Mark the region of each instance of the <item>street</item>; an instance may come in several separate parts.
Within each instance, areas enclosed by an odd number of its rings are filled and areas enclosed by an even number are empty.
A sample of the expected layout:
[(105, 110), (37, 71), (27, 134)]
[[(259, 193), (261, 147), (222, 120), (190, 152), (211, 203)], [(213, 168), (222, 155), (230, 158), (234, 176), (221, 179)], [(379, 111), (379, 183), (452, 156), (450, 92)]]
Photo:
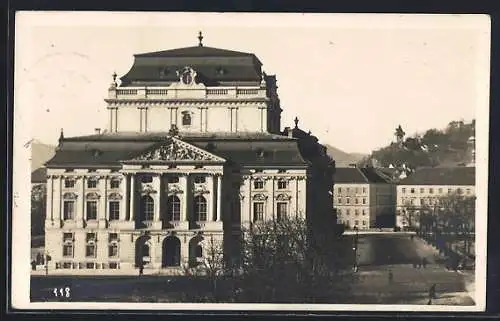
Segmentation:
[[(432, 304), (448, 304), (473, 305), (474, 303), (469, 293), (473, 287), (473, 271), (464, 273), (449, 271), (444, 268), (443, 261), (436, 250), (417, 237), (412, 238), (408, 235), (393, 235), (389, 234), (367, 235), (359, 235), (357, 254), (358, 271), (353, 281), (352, 295), (351, 300), (357, 303), (400, 304), (427, 304), (429, 290), (432, 285), (436, 284), (437, 299), (433, 300)], [(425, 267), (414, 267), (414, 263), (421, 263), (424, 257), (429, 264)], [(356, 235), (349, 235), (350, 241), (353, 245)], [(351, 250), (353, 263), (355, 250)], [(392, 280), (389, 280), (389, 274), (392, 274)]]
[[(436, 250), (417, 237), (411, 238), (407, 235), (390, 234), (359, 235), (357, 255), (358, 272), (354, 274), (350, 293), (342, 293), (341, 304), (427, 304), (430, 287), (435, 283), (437, 297), (431, 304), (462, 305), (474, 305), (470, 293), (473, 288), (473, 272), (463, 273), (446, 270)], [(31, 297), (33, 301), (48, 301), (61, 300), (65, 301), (128, 302), (189, 302), (190, 295), (198, 295), (211, 291), (207, 280), (193, 278), (149, 275), (138, 276), (31, 276)], [(354, 252), (353, 248), (355, 235), (344, 235), (342, 241), (342, 257), (347, 261), (354, 262)], [(54, 289), (69, 288), (71, 293), (69, 297), (54, 295)], [(416, 268), (412, 263), (419, 262), (425, 257), (429, 263), (426, 267)], [(392, 282), (388, 277), (392, 273)]]

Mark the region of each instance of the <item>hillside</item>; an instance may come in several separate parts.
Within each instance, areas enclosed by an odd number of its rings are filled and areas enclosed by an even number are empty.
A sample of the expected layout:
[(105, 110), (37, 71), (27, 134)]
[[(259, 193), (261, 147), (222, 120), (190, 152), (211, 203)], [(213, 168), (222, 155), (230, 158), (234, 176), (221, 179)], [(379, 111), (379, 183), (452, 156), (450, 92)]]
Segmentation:
[(405, 166), (411, 169), (422, 167), (454, 166), (466, 164), (472, 162), (472, 155), (473, 141), (469, 139), (475, 135), (475, 119), (470, 123), (465, 123), (462, 121), (451, 121), (445, 129), (429, 129), (424, 133), (406, 137), (403, 129), (399, 126), (395, 131), (396, 141), (383, 148), (373, 151), (371, 155), (361, 161), (360, 165), (365, 166), (370, 164), (382, 167), (387, 167), (392, 166), (398, 168)]
[(327, 144), (324, 145), (327, 149), (327, 153), (334, 159), (336, 163), (336, 167), (348, 167), (350, 163), (351, 164), (353, 163), (357, 163), (365, 157), (366, 157), (366, 155), (355, 153), (350, 154), (343, 151), (337, 148)]

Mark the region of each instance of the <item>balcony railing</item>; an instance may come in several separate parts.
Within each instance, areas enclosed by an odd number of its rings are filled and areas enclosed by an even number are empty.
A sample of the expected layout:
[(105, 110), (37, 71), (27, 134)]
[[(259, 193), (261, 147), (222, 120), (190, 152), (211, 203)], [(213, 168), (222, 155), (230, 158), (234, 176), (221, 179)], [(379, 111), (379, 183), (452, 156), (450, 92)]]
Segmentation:
[(142, 87), (136, 87), (134, 88), (122, 88), (110, 89), (109, 94), (109, 98), (114, 99), (174, 99), (180, 97), (179, 95), (183, 92), (182, 97), (185, 98), (185, 93), (193, 92), (193, 97), (202, 98), (202, 97), (210, 99), (233, 98), (266, 98), (266, 90), (262, 88), (241, 88), (231, 87), (221, 88), (217, 87), (213, 88), (189, 89), (150, 88)]

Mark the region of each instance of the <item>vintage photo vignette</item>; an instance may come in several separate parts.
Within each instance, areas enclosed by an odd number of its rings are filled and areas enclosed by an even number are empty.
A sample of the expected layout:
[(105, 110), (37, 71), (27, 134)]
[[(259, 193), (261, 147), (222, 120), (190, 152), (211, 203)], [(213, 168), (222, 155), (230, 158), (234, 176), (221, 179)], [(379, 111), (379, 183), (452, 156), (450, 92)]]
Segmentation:
[[(30, 103), (37, 102), (39, 98), (29, 91), (29, 68), (22, 70), (16, 69), (14, 75), (14, 140), (12, 240), (12, 300), (14, 307), (29, 309), (125, 309), (176, 310), (290, 310), (347, 311), (478, 311), (484, 310), (485, 302), (486, 274), (485, 266), (486, 255), (488, 158), (489, 98), (489, 66), (490, 22), (488, 17), (483, 15), (463, 15), (455, 18), (467, 21), (462, 24), (468, 27), (475, 26), (483, 32), (477, 37), (478, 55), (476, 62), (477, 69), (476, 86), (477, 94), (475, 104), (476, 134), (476, 183), (476, 225), (476, 268), (475, 273), (476, 305), (472, 307), (399, 305), (375, 305), (345, 304), (341, 305), (317, 304), (312, 305), (296, 304), (277, 305), (273, 304), (208, 304), (176, 303), (172, 304), (156, 303), (130, 303), (125, 306), (121, 303), (73, 302), (30, 302), (30, 265), (24, 263), (29, 252), (30, 244), (26, 235), (30, 235), (28, 220), (29, 215), (30, 201), (25, 201), (31, 193), (30, 178), (31, 141), (34, 137), (30, 129), (40, 119), (33, 119), (29, 107)], [(23, 42), (23, 37), (32, 28), (38, 24), (51, 26), (51, 15), (60, 15), (56, 20), (70, 25), (75, 22), (70, 17), (71, 13), (38, 12), (34, 13), (17, 12), (16, 20), (15, 62), (23, 61), (30, 50), (26, 49), (29, 43)], [(248, 22), (255, 21), (255, 25), (262, 23), (261, 29), (272, 23), (263, 22), (273, 14), (203, 14), (208, 21), (219, 23), (218, 28), (227, 28), (231, 21), (242, 19)], [(185, 29), (202, 30), (206, 28), (205, 22), (198, 22), (199, 14), (172, 14)], [(99, 15), (118, 17), (121, 13), (99, 13), (78, 13), (82, 15), (93, 15), (97, 26), (105, 24)], [(276, 14), (276, 25), (290, 23), (298, 16), (282, 14)], [(124, 27), (133, 20), (130, 13), (125, 13), (122, 19), (112, 19), (117, 27)], [(168, 45), (168, 38), (156, 44), (156, 50), (165, 50), (176, 47)], [(349, 15), (329, 15), (349, 26)], [(160, 13), (151, 13), (151, 20), (158, 24), (159, 28), (169, 28), (158, 23)], [(433, 15), (425, 19), (446, 20), (450, 17)], [(378, 15), (368, 15), (379, 22), (383, 24), (383, 19)], [(94, 94), (99, 96), (106, 95), (106, 87), (102, 87), (100, 92)], [(460, 28), (462, 22), (451, 22), (452, 28)], [(282, 119), (282, 127), (290, 123), (292, 119)], [(195, 44), (192, 38), (184, 40), (187, 45)], [(411, 15), (398, 17), (402, 20), (412, 19)], [(388, 19), (386, 27), (390, 27), (393, 20)], [(315, 20), (326, 23), (325, 13), (322, 19)], [(146, 17), (147, 13), (132, 13)], [(272, 64), (267, 63), (268, 69), (273, 70)], [(103, 104), (91, 108), (105, 108)], [(225, 47), (222, 42), (214, 47)], [(316, 28), (321, 28), (321, 22), (317, 22)], [(207, 41), (213, 34), (206, 34)], [(48, 117), (59, 117), (56, 113)], [(304, 109), (299, 109), (301, 114), (305, 113)], [(279, 84), (281, 78), (277, 73)], [(226, 15), (232, 18), (225, 20)], [(61, 19), (67, 13), (67, 18)], [(254, 52), (259, 57), (259, 51)], [(234, 48), (229, 44), (228, 48)]]

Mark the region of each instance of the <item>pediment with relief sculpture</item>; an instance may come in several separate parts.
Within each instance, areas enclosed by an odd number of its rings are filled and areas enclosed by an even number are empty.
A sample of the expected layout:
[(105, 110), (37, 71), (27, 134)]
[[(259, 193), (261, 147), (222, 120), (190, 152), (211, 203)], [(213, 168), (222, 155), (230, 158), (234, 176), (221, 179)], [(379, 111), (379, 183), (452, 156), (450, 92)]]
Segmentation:
[(155, 146), (155, 147), (142, 153), (131, 159), (124, 161), (125, 162), (203, 162), (214, 162), (221, 163), (225, 162), (225, 159), (204, 150), (172, 136), (168, 141)]

